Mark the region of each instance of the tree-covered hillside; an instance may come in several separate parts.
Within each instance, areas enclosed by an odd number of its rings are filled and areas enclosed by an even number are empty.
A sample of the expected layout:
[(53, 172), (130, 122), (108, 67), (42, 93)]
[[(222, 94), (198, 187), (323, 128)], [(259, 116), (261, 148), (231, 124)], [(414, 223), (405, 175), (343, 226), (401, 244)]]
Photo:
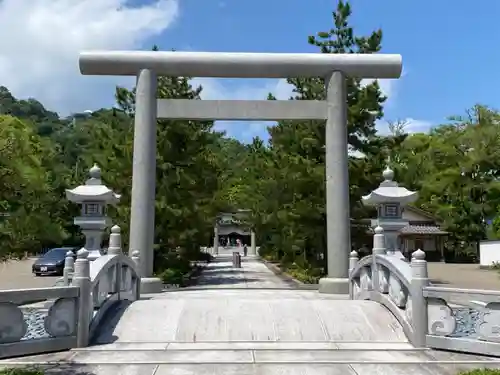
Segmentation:
[[(218, 212), (242, 208), (253, 210), (248, 224), (255, 229), (263, 255), (293, 269), (298, 277), (313, 282), (324, 272), (326, 238), (324, 164), (325, 121), (282, 122), (269, 129), (269, 145), (257, 138), (247, 145), (215, 131), (211, 122), (159, 120), (157, 138), (155, 266), (157, 272), (176, 276), (188, 268), (187, 262), (200, 256), (198, 247), (210, 245), (214, 220)], [(61, 118), (35, 99), (18, 100), (4, 87), (0, 87), (0, 257), (4, 258), (63, 244), (81, 244), (82, 238), (72, 221), (79, 209), (65, 200), (64, 191), (84, 182), (89, 168), (96, 162), (102, 168), (104, 182), (122, 195), (122, 201), (111, 213), (116, 224), (120, 225), (127, 240), (130, 211), (134, 101), (135, 92), (117, 87), (115, 108), (104, 108), (71, 121)], [(390, 159), (398, 181), (406, 187), (420, 191), (419, 207), (435, 215), (451, 233), (446, 248), (451, 252), (468, 252), (479, 239), (500, 234), (500, 220), (495, 220), (500, 201), (498, 177), (500, 166), (500, 113), (483, 105), (476, 105), (462, 117), (457, 117), (425, 134), (407, 134), (401, 123), (392, 126), (393, 133), (385, 137), (376, 132), (375, 122), (382, 118), (385, 99), (377, 83), (362, 85), (359, 79), (348, 79), (348, 133), (351, 150), (363, 153), (365, 158), (351, 157), (349, 162), (351, 203), (351, 215), (354, 224), (374, 216), (373, 212), (361, 205), (360, 198), (378, 185), (386, 161)], [(375, 53), (382, 50), (382, 30), (377, 30), (367, 35), (358, 35), (350, 25), (351, 5), (341, 1), (332, 13), (332, 25), (318, 25), (318, 32), (304, 40), (317, 48), (317, 53)], [(159, 98), (199, 98), (202, 87), (192, 87), (188, 78), (160, 78), (158, 88)], [(322, 79), (289, 79), (296, 89), (293, 100), (322, 99), (325, 95)], [(363, 246), (367, 227), (353, 224), (352, 241), (354, 247)], [(486, 225), (491, 218), (494, 225)]]

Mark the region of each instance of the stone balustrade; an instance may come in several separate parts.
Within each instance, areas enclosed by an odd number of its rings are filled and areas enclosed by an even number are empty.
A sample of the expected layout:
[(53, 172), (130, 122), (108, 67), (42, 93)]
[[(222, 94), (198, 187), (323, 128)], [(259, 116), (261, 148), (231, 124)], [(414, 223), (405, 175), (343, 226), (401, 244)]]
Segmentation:
[(421, 249), (413, 252), (410, 263), (397, 252), (391, 253), (386, 251), (384, 233), (382, 227), (376, 227), (374, 237), (374, 247), (371, 255), (360, 259), (355, 251), (351, 252), (349, 266), (350, 299), (372, 300), (380, 303), (390, 310), (400, 323), (410, 342), (417, 347), (449, 350), (498, 356), (500, 352), (500, 291), (475, 290), (439, 287), (432, 285), (429, 279), (425, 254)]
[(500, 291), (492, 290), (476, 290), (429, 286), (422, 289), (426, 302), (428, 321), (426, 340), (427, 346), (439, 349), (451, 350), (489, 355), (500, 356)]
[(125, 300), (134, 301), (140, 298), (139, 251), (134, 251), (131, 257), (124, 255), (121, 246), (121, 235), (119, 226), (114, 226), (111, 230), (108, 253), (91, 262), (88, 260), (89, 252), (84, 249), (78, 250), (76, 262), (71, 253), (67, 254), (63, 277), (59, 282), (59, 286), (44, 288), (9, 290), (0, 291), (0, 358), (63, 350), (78, 347), (84, 347), (89, 344), (107, 311), (117, 302)]

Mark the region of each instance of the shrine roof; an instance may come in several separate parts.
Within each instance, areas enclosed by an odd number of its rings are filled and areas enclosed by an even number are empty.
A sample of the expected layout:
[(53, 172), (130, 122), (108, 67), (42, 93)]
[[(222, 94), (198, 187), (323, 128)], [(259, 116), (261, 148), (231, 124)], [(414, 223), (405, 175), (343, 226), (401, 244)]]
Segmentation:
[(399, 230), (401, 234), (417, 234), (438, 235), (445, 235), (449, 233), (445, 231), (443, 231), (440, 227), (433, 225), (411, 225), (411, 224)]

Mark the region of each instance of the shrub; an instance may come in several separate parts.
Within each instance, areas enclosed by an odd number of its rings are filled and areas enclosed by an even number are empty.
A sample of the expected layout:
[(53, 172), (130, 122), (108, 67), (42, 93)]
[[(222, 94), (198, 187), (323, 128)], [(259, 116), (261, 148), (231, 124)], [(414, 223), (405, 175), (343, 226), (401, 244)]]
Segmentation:
[(500, 262), (493, 262), (491, 266), (491, 269), (496, 270), (500, 270)]
[(182, 256), (180, 251), (172, 250), (163, 250), (163, 249), (156, 252), (154, 262), (155, 270), (160, 274), (168, 269), (174, 269), (178, 270), (182, 273), (188, 273), (191, 269), (191, 262), (186, 258)]
[(179, 269), (171, 268), (167, 268), (167, 269), (160, 273), (159, 276), (163, 283), (166, 284), (177, 285), (181, 286), (183, 284), (184, 280), (184, 273), (182, 273)]

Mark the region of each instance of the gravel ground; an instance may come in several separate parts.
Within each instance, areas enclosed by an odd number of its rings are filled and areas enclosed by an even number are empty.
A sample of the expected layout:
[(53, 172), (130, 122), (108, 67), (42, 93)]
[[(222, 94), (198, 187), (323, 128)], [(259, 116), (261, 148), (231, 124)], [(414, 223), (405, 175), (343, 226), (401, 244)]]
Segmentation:
[(433, 283), (438, 284), (443, 287), (451, 287), (469, 289), (477, 289), (500, 290), (500, 273), (495, 270), (491, 270), (479, 269), (479, 265), (475, 264), (459, 264), (437, 263), (428, 263), (429, 276), (432, 280)]
[(16, 261), (12, 261), (0, 263), (0, 290), (7, 289), (15, 289), (48, 287), (54, 285), (56, 280), (59, 277), (49, 276), (43, 276), (37, 277), (32, 274), (31, 269), (32, 265), (36, 258), (26, 259), (28, 260)]

